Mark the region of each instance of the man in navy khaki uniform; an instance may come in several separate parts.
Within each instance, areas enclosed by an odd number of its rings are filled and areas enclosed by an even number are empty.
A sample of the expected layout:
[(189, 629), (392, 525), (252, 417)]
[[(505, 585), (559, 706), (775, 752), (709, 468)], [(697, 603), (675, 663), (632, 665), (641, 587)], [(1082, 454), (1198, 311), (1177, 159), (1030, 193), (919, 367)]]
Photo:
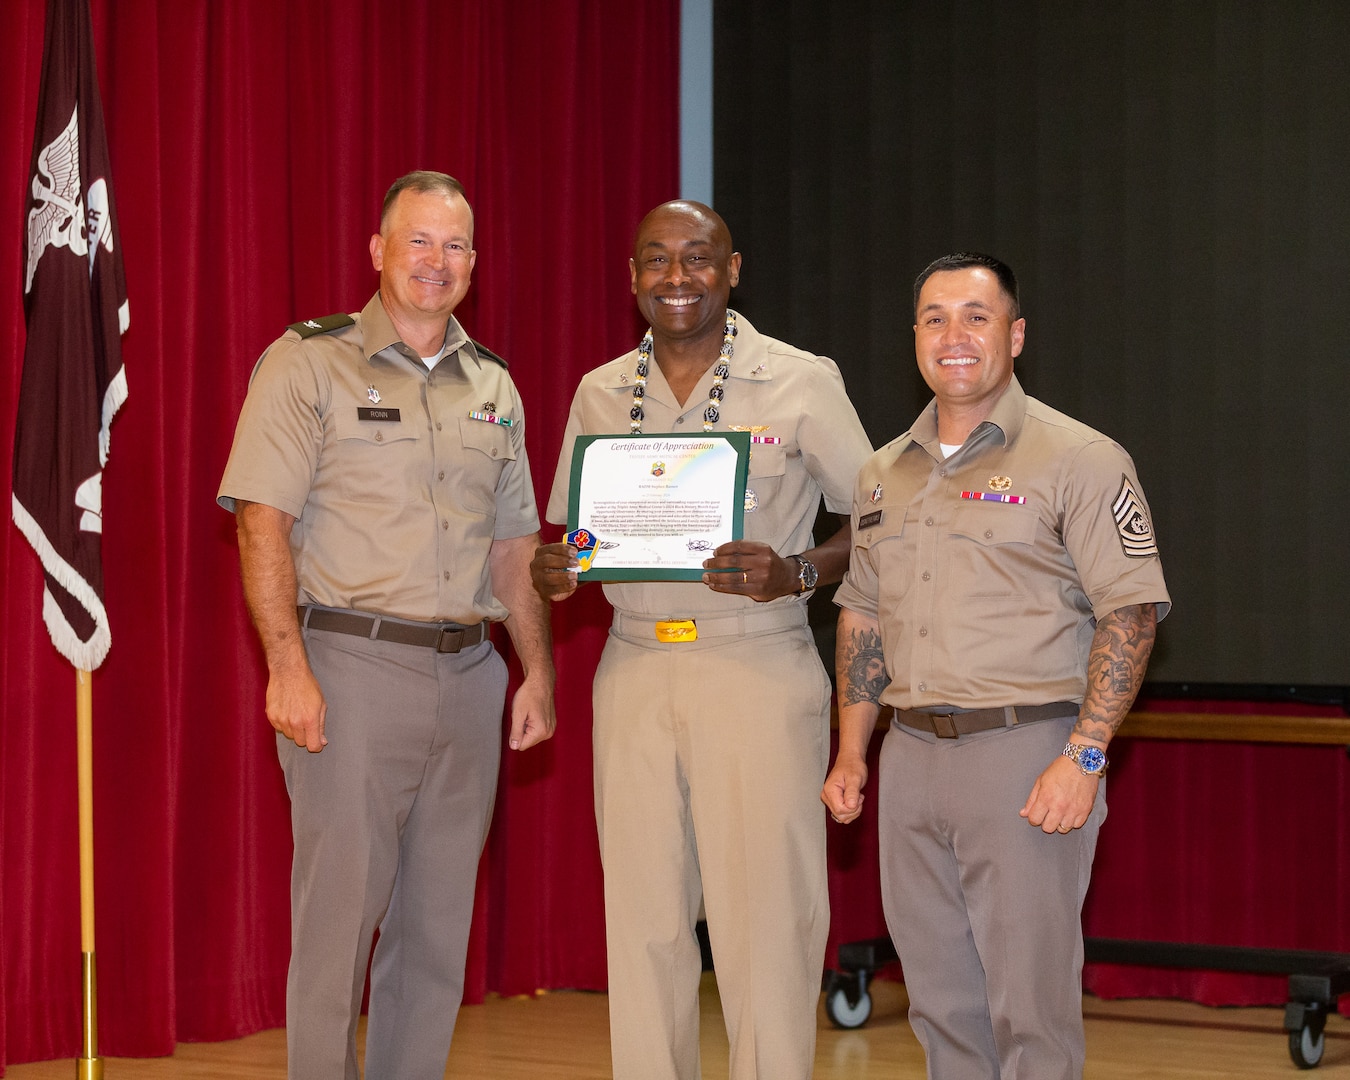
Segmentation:
[[(698, 992), (701, 960), (694, 928), (702, 895), (729, 1041), (731, 1080), (803, 1080), (811, 1074), (828, 914), (824, 817), (817, 796), (828, 763), (830, 686), (807, 624), (806, 599), (812, 588), (839, 580), (847, 560), (847, 527), (817, 545), (811, 531), (823, 496), (827, 509), (841, 516), (869, 444), (834, 363), (770, 338), (726, 305), (743, 263), (720, 216), (703, 204), (682, 201), (659, 205), (639, 225), (630, 267), (633, 294), (650, 330), (638, 348), (584, 375), (574, 397), (547, 512), (550, 522), (565, 523), (574, 444), (577, 436), (752, 431), (743, 539), (717, 547), (701, 581), (621, 581), (604, 585), (615, 616), (594, 683), (595, 802), (605, 879), (611, 1040), (614, 1080), (694, 1080), (699, 1074)], [(563, 542), (542, 548), (534, 564), (536, 587), (560, 601), (577, 588), (575, 550)]]
[(374, 931), (381, 931), (372, 961), (365, 1080), (439, 1080), (443, 1075), (460, 998), (478, 862), (490, 820), (499, 765), (506, 668), (486, 634), (489, 622), (503, 622), (525, 670), (512, 707), (510, 746), (521, 750), (550, 737), (555, 724), (548, 610), (530, 585), (529, 564), (538, 543), (538, 520), (526, 455), (521, 402), (502, 361), (470, 340), (452, 314), (469, 287), (474, 260), (472, 212), (457, 181), (442, 173), (416, 172), (397, 180), (386, 197), (379, 231), (369, 242), (380, 290), (361, 312), (297, 324), (269, 348), (255, 369), (217, 501), (236, 513), (245, 598), (265, 650), (269, 674), (266, 702), (293, 807), (292, 953), (287, 992), (288, 1066), (291, 1080), (357, 1080), (356, 1030)]
[(918, 367), (936, 397), (909, 431), (874, 454), (859, 474), (853, 498), (853, 548), (849, 570), (838, 592), (837, 684), (841, 744), (821, 797), (838, 821), (853, 821), (863, 809), (867, 743), (883, 705), (896, 710), (881, 750), (879, 816), (884, 909), (910, 994), (910, 1018), (934, 1080), (1072, 1080), (1083, 1072), (1081, 908), (1105, 806), (1106, 751), (1144, 677), (1158, 622), (1170, 606), (1146, 503), (1130, 456), (1109, 438), (1025, 395), (1012, 370), (1026, 333), (1013, 272), (993, 257), (959, 252), (930, 263), (914, 286)]

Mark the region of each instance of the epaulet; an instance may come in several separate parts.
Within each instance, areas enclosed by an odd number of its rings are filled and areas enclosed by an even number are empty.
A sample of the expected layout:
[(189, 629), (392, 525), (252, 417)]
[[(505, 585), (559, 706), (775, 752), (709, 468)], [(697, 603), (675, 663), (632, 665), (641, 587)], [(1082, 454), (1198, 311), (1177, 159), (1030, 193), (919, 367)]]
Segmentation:
[(354, 325), (356, 321), (347, 313), (337, 313), (317, 319), (311, 319), (292, 324), (287, 328), (296, 332), (302, 339)]
[(505, 359), (474, 339), (470, 338), (470, 341), (480, 356), (495, 362), (504, 368), (510, 367)]

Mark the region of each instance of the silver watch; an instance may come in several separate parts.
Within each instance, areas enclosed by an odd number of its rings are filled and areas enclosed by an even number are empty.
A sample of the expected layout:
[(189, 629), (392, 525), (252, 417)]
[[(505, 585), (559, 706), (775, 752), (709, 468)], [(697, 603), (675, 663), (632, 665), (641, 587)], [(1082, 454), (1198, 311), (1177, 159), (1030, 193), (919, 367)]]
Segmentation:
[(1090, 745), (1068, 742), (1063, 751), (1063, 756), (1070, 758), (1085, 776), (1099, 777), (1105, 773), (1108, 764), (1106, 755), (1101, 749)]
[(820, 577), (816, 566), (802, 555), (798, 554), (790, 557), (797, 561), (799, 565), (799, 583), (798, 594), (803, 593), (815, 588)]

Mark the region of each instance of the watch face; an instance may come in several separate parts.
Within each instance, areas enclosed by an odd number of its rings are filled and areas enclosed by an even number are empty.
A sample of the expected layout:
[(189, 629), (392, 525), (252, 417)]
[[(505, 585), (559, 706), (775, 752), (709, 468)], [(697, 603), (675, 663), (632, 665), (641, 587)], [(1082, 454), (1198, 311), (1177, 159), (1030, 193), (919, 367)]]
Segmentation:
[(1079, 752), (1077, 760), (1080, 767), (1085, 773), (1100, 773), (1106, 766), (1106, 756), (1101, 749), (1094, 747), (1083, 747)]

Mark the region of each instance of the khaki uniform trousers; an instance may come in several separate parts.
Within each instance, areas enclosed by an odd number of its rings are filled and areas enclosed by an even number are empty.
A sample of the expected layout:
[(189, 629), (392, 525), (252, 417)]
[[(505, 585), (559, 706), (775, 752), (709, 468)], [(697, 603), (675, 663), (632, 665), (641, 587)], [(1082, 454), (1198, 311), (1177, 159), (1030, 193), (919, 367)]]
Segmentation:
[(827, 768), (829, 684), (799, 607), (698, 620), (699, 640), (676, 645), (656, 641), (653, 622), (617, 614), (594, 683), (594, 740), (596, 812), (604, 867), (613, 1077), (617, 1080), (696, 1080), (700, 1075), (698, 1017), (701, 961), (694, 929), (702, 895), (729, 1043), (731, 1080), (805, 1080), (810, 1074), (829, 914), (825, 856), (825, 821), (818, 794)]
[(310, 664), (327, 700), (326, 747), (316, 755), (277, 735), (279, 753), (291, 798), (295, 849), (292, 873), (292, 951), (287, 990), (288, 1076), (293, 1080), (357, 1080), (356, 1032), (373, 935), (381, 931), (371, 969), (365, 1063), (365, 1080), (439, 1080), (443, 1077), (462, 991), (478, 864), (492, 812), (500, 755), (506, 667), (488, 640), (457, 654), (310, 629), (304, 631)]
[(879, 817), (883, 902), (887, 924), (899, 954), (910, 999), (910, 1022), (925, 1051), (930, 1080), (1079, 1080), (1085, 1055), (1081, 993), (1082, 943), (1081, 912), (1100, 826), (1106, 817), (1105, 782), (1100, 782), (1096, 803), (1085, 826), (1065, 835), (1043, 833), (1018, 815), (1037, 777), (1061, 753), (1076, 719), (1070, 717), (945, 739), (893, 725), (884, 740), (879, 761)]

